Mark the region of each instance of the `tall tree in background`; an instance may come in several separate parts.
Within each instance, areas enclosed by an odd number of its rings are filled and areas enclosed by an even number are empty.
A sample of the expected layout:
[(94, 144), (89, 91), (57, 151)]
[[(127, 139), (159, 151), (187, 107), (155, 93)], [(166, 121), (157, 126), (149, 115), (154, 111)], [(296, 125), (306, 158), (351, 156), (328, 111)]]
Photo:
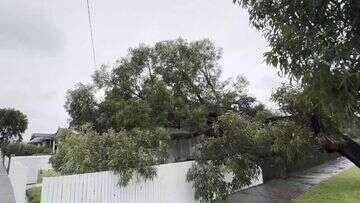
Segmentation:
[(4, 109), (0, 109), (0, 146), (7, 143), (8, 141), (12, 139), (17, 140), (22, 140), (22, 135), (25, 131), (26, 130), (28, 125), (28, 121), (25, 114), (15, 109), (3, 108)]
[(94, 123), (96, 116), (97, 103), (96, 100), (94, 93), (94, 88), (88, 85), (86, 85), (79, 83), (78, 85), (77, 83), (77, 88), (73, 90), (69, 90), (67, 93), (65, 108), (71, 117), (70, 126), (74, 128), (79, 129), (79, 127), (88, 123)]
[(209, 125), (211, 118), (216, 117), (230, 110), (243, 112), (248, 114), (252, 113), (252, 106), (256, 100), (246, 95), (246, 87), (248, 83), (244, 77), (239, 77), (234, 80), (220, 81), (221, 69), (217, 61), (221, 58), (221, 49), (217, 49), (211, 41), (207, 40), (194, 41), (190, 43), (182, 39), (158, 42), (153, 47), (143, 45), (129, 50), (128, 56), (122, 58), (117, 61), (114, 68), (110, 71), (104, 66), (94, 74), (94, 87), (103, 90), (105, 94), (104, 99), (97, 103), (92, 89), (88, 86), (78, 86), (76, 90), (69, 91), (67, 99), (66, 108), (72, 119), (70, 125), (78, 127), (89, 122), (99, 132), (105, 132), (111, 128), (117, 131), (128, 130), (135, 128), (145, 128), (158, 127), (182, 129), (199, 134), (210, 133), (211, 124)]

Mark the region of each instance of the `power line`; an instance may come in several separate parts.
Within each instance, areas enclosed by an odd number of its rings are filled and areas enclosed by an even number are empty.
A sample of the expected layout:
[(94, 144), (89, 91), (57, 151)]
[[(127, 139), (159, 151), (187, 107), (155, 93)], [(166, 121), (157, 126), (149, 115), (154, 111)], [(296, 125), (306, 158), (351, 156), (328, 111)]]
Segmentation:
[(92, 22), (91, 13), (90, 9), (89, 0), (86, 0), (87, 4), (88, 20), (89, 24), (89, 28), (91, 43), (92, 49), (93, 61), (95, 69), (97, 68), (96, 61), (95, 49), (94, 40), (94, 31)]

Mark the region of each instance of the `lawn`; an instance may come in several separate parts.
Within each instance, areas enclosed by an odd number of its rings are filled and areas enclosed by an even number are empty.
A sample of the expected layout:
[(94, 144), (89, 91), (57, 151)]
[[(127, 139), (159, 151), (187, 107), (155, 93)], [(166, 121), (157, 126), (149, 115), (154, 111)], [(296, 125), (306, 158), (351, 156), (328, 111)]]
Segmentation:
[[(38, 187), (34, 187), (26, 191), (26, 195), (29, 203), (40, 203), (41, 197), (41, 193), (42, 187), (40, 186)], [(46, 177), (51, 177), (60, 176), (61, 174), (52, 170), (43, 170), (39, 172), (38, 179), (38, 183), (42, 183), (43, 178)]]
[(43, 178), (46, 177), (52, 177), (61, 176), (61, 174), (60, 173), (55, 171), (56, 170), (49, 169), (51, 170), (43, 170), (39, 171), (37, 182), (38, 183), (42, 183)]
[(28, 199), (28, 202), (31, 203), (40, 203), (41, 197), (41, 187), (36, 187), (29, 189), (26, 191), (26, 195)]
[(360, 202), (360, 169), (356, 167), (347, 170), (325, 181), (314, 187), (294, 200), (293, 203), (317, 202), (321, 203), (322, 202), (326, 203), (331, 202)]

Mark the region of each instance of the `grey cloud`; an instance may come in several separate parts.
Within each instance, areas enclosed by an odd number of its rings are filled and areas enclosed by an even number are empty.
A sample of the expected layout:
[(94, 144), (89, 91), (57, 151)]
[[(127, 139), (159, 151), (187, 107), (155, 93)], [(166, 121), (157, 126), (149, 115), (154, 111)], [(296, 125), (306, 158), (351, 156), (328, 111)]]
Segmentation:
[(63, 51), (65, 38), (62, 32), (58, 30), (52, 21), (51, 16), (41, 5), (36, 3), (22, 0), (5, 0), (0, 2), (0, 50), (20, 51), (33, 54), (50, 55), (55, 55)]
[[(55, 1), (45, 0), (0, 0), (0, 82), (0, 107), (10, 107), (18, 109), (27, 114), (30, 122), (25, 138), (33, 132), (55, 132), (58, 126), (67, 127), (68, 116), (64, 108), (66, 90), (73, 87), (78, 82), (88, 82), (94, 69), (92, 63), (86, 6), (86, 1), (62, 0)], [(98, 63), (112, 63), (119, 57), (126, 55), (128, 48), (136, 46), (140, 43), (152, 44), (157, 41), (176, 38), (180, 36), (189, 40), (209, 38), (218, 46), (224, 48), (224, 56), (221, 61), (224, 78), (233, 77), (241, 73), (250, 80), (249, 93), (257, 97), (262, 102), (274, 106), (269, 100), (271, 90), (277, 86), (278, 77), (275, 70), (262, 63), (263, 59), (262, 54), (266, 49), (266, 43), (260, 33), (249, 27), (247, 12), (227, 1), (218, 1), (194, 0), (190, 1), (178, 0), (159, 0), (138, 2), (113, 0), (103, 1), (90, 0), (94, 6), (94, 14), (95, 44)]]

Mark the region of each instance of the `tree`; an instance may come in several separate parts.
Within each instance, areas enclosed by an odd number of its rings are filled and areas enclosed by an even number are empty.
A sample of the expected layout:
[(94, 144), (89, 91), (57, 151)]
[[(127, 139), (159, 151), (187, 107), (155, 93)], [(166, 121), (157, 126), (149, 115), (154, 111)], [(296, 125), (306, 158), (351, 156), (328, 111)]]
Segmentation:
[(304, 95), (308, 100), (315, 104), (317, 109), (321, 109), (330, 113), (332, 117), (336, 117), (338, 123), (345, 124), (354, 120), (359, 120), (360, 98), (360, 21), (360, 2), (352, 0), (310, 0), (306, 1), (298, 0), (281, 0), (277, 1), (271, 0), (258, 1), (250, 0), (233, 0), (249, 11), (251, 24), (257, 29), (262, 31), (268, 42), (271, 51), (265, 53), (265, 58), (267, 62), (280, 70), (285, 75), (294, 80), (299, 81)]
[(94, 90), (92, 86), (86, 85), (79, 83), (75, 90), (69, 90), (67, 93), (65, 106), (64, 106), (66, 110), (69, 114), (71, 118), (70, 127), (77, 128), (83, 125), (88, 124), (94, 125), (95, 124), (97, 105), (96, 99), (94, 94)]
[[(128, 146), (127, 142), (114, 146), (118, 150), (137, 154), (143, 145), (148, 145), (140, 140), (153, 139), (154, 144), (158, 138), (153, 130), (158, 128), (167, 129), (167, 137), (172, 129), (179, 129), (187, 131), (194, 135), (204, 135), (205, 137), (197, 151), (196, 164), (189, 173), (188, 181), (194, 181), (198, 199), (213, 199), (216, 195), (223, 198), (221, 191), (229, 191), (248, 184), (258, 171), (257, 164), (262, 161), (257, 157), (249, 154), (259, 149), (255, 143), (254, 136), (262, 125), (260, 120), (265, 118), (270, 112), (254, 98), (247, 95), (248, 82), (242, 75), (234, 79), (220, 80), (221, 68), (217, 61), (221, 58), (222, 51), (209, 40), (203, 40), (188, 42), (182, 39), (167, 41), (161, 41), (152, 46), (140, 45), (139, 47), (130, 49), (127, 56), (119, 59), (111, 70), (106, 66), (102, 66), (100, 70), (96, 71), (93, 77), (94, 84), (85, 92), (81, 86), (69, 92), (66, 105), (72, 119), (71, 124), (79, 130), (85, 122), (93, 128), (90, 134), (81, 132), (79, 136), (72, 135), (60, 145), (58, 154), (54, 156), (53, 163), (55, 169), (68, 173), (73, 173), (75, 169), (81, 172), (99, 171), (105, 168), (98, 168), (100, 162), (103, 167), (128, 174), (150, 166), (158, 162), (142, 160), (138, 158), (124, 154), (111, 155), (110, 151), (100, 156), (102, 148), (106, 149), (105, 144), (99, 144), (111, 134), (119, 134), (119, 136), (113, 136), (111, 142), (119, 142), (127, 136), (136, 147)], [(225, 169), (234, 173), (235, 177), (233, 183), (222, 190), (201, 189), (199, 183), (213, 184), (200, 172), (207, 168), (214, 172)], [(106, 94), (103, 99), (98, 102), (93, 102), (97, 91), (102, 91)], [(227, 159), (222, 160), (211, 155), (212, 152), (222, 154), (226, 153)], [(82, 158), (90, 156), (94, 158), (103, 157), (104, 161), (98, 160), (89, 161)], [(231, 145), (228, 151), (221, 152), (224, 146), (223, 142)], [(94, 147), (87, 147), (89, 140), (95, 140)], [(115, 167), (106, 166), (106, 163), (120, 163)], [(227, 185), (219, 177), (215, 182)], [(209, 165), (208, 161), (213, 159), (220, 160)], [(134, 130), (143, 136), (138, 140)], [(235, 148), (231, 143), (239, 144), (239, 148)], [(253, 149), (245, 154), (246, 149)], [(117, 162), (120, 158), (124, 162)], [(110, 146), (110, 141), (105, 143)], [(210, 148), (214, 145), (215, 149)]]
[[(256, 121), (251, 123), (241, 122), (241, 115), (231, 116), (227, 119), (221, 121), (237, 125), (228, 125), (219, 132), (226, 132), (221, 138), (202, 143), (198, 149), (196, 162), (189, 174), (188, 179), (195, 182), (196, 195), (207, 202), (217, 197), (222, 197), (248, 181), (254, 173), (254, 165), (260, 165), (263, 160), (270, 160), (276, 163), (278, 158), (282, 161), (289, 161), (303, 157), (303, 153), (316, 142), (322, 144), (328, 152), (336, 151), (350, 159), (360, 167), (359, 155), (360, 151), (360, 146), (348, 137), (343, 136), (344, 132), (355, 133), (354, 128), (360, 120), (360, 2), (351, 0), (311, 0), (307, 1), (299, 0), (265, 0), (261, 1), (251, 0), (232, 0), (248, 10), (250, 23), (263, 33), (268, 42), (270, 50), (264, 54), (267, 63), (279, 69), (279, 73), (289, 78), (292, 85), (294, 80), (299, 86), (284, 86), (274, 93), (273, 98), (280, 105), (280, 109), (283, 115), (267, 119), (268, 123), (273, 123), (267, 128), (255, 127), (255, 131), (251, 133), (255, 138), (240, 130), (255, 124)], [(238, 182), (225, 182), (223, 171), (230, 171), (238, 178), (237, 174), (245, 173), (244, 179)], [(252, 156), (248, 156), (248, 151), (243, 152), (230, 146), (233, 142), (242, 149), (248, 146)], [(245, 143), (238, 142), (232, 137), (240, 137)], [(275, 160), (265, 156), (269, 154), (274, 155)], [(233, 167), (242, 164), (239, 171)], [(235, 160), (237, 156), (243, 160)], [(232, 127), (237, 130), (231, 132)], [(268, 146), (268, 150), (261, 146)]]
[[(251, 24), (257, 29), (263, 32), (269, 44), (270, 51), (264, 54), (267, 63), (279, 68), (280, 72), (299, 83), (301, 88), (301, 98), (306, 99), (309, 105), (304, 108), (304, 112), (311, 112), (309, 119), (313, 128), (314, 134), (325, 128), (322, 120), (333, 121), (325, 127), (332, 129), (321, 134), (325, 141), (320, 143), (329, 152), (338, 152), (348, 158), (360, 167), (360, 146), (343, 132), (349, 133), (352, 125), (359, 123), (360, 117), (360, 34), (360, 2), (351, 0), (317, 0), (303, 1), (299, 0), (291, 1), (285, 0), (275, 1), (269, 0), (263, 1), (233, 0), (249, 11)], [(333, 142), (328, 136), (336, 137), (337, 141)], [(350, 133), (353, 137), (357, 130), (351, 130)], [(320, 117), (316, 112), (327, 113)]]
[[(89, 85), (96, 88), (90, 90), (105, 91), (104, 99), (98, 102), (78, 102), (74, 94), (69, 94), (67, 106), (75, 106), (79, 109), (96, 109), (94, 118), (88, 114), (83, 117), (71, 114), (73, 124), (80, 130), (82, 124), (87, 123), (94, 129), (91, 133), (80, 133), (80, 136), (72, 136), (60, 146), (65, 150), (60, 150), (54, 159), (54, 168), (65, 173), (72, 173), (74, 168), (86, 172), (101, 170), (99, 163), (107, 168), (128, 174), (156, 163), (152, 161), (148, 162), (141, 159), (123, 154), (109, 157), (109, 153), (102, 154), (101, 148), (106, 148), (105, 144), (98, 144), (110, 134), (120, 134), (124, 136), (114, 136), (111, 142), (115, 142), (122, 137), (128, 137), (136, 147), (131, 147), (124, 143), (118, 144), (115, 148), (137, 154), (144, 144), (140, 140), (153, 137), (154, 129), (161, 128), (168, 130), (167, 136), (172, 129), (186, 130), (194, 135), (201, 135), (205, 137), (195, 149), (195, 163), (189, 171), (187, 179), (193, 182), (196, 195), (201, 201), (210, 201), (216, 198), (224, 198), (227, 194), (249, 184), (259, 171), (259, 166), (266, 161), (279, 164), (291, 163), (299, 160), (311, 145), (305, 136), (304, 126), (297, 126), (292, 122), (281, 122), (268, 127), (264, 126), (263, 120), (273, 114), (254, 98), (247, 95), (247, 80), (240, 76), (234, 79), (224, 80), (220, 79), (221, 68), (217, 61), (221, 58), (221, 49), (216, 48), (212, 42), (208, 40), (189, 42), (182, 39), (158, 42), (153, 46), (140, 45), (139, 47), (130, 49), (128, 55), (118, 60), (113, 69), (109, 70), (109, 66), (102, 66), (93, 76), (94, 84)], [(100, 157), (105, 157), (104, 160), (83, 160), (83, 157)], [(106, 166), (107, 163), (117, 162), (118, 159), (124, 160), (115, 167)], [(292, 129), (298, 129), (291, 138), (284, 139)], [(131, 132), (135, 130), (143, 135), (142, 139), (138, 139)], [(233, 178), (230, 182), (226, 180), (227, 174), (232, 174)], [(86, 98), (93, 98), (97, 91), (90, 93)], [(94, 147), (90, 147), (89, 140), (95, 140)], [(154, 143), (158, 139), (155, 132)], [(283, 143), (290, 140), (291, 144)], [(80, 92), (76, 89), (72, 92)]]
[[(308, 1), (294, 0), (281, 0), (277, 1), (269, 0), (258, 1), (254, 0), (233, 0), (249, 11), (251, 25), (263, 32), (269, 44), (270, 51), (265, 53), (266, 62), (278, 68), (282, 74), (289, 77), (291, 82), (295, 80), (300, 86), (283, 86), (274, 93), (273, 98), (279, 105), (283, 115), (275, 117), (281, 119), (264, 128), (256, 127), (256, 120), (250, 123), (244, 122), (240, 115), (222, 116), (220, 128), (225, 134), (219, 139), (210, 140), (200, 144), (197, 154), (196, 163), (190, 171), (187, 178), (195, 182), (196, 195), (207, 202), (217, 197), (223, 197), (242, 186), (256, 173), (254, 165), (261, 165), (263, 161), (270, 161), (276, 165), (286, 162), (291, 163), (297, 159), (304, 158), (304, 154), (315, 144), (312, 138), (321, 143), (321, 139), (332, 140), (341, 140), (342, 131), (351, 129), (351, 125), (359, 122), (360, 76), (359, 71), (360, 63), (360, 2), (348, 0), (312, 0)], [(325, 145), (325, 149), (329, 151), (337, 151), (353, 160), (359, 155), (358, 145), (350, 139), (344, 137), (345, 141), (336, 146)], [(226, 181), (223, 173), (227, 171), (233, 172), (234, 178), (232, 182)], [(253, 129), (251, 133), (243, 132), (244, 129)], [(237, 142), (237, 138), (243, 142)]]
[(25, 114), (17, 110), (8, 108), (2, 108), (4, 109), (0, 109), (0, 145), (6, 144), (9, 140), (13, 139), (22, 140), (22, 133), (24, 133), (27, 128), (28, 124), (28, 121)]
[(299, 125), (307, 123), (309, 127), (311, 137), (313, 141), (324, 148), (327, 152), (332, 153), (336, 152), (352, 161), (356, 166), (360, 167), (360, 145), (353, 140), (350, 136), (343, 133), (346, 132), (353, 136), (357, 132), (354, 128), (354, 125), (358, 124), (359, 119), (355, 119), (346, 124), (337, 121), (336, 116), (332, 113), (323, 108), (314, 108), (315, 103), (311, 103), (309, 99), (304, 98), (304, 93), (301, 89), (297, 89), (286, 87), (282, 87), (274, 95), (282, 108), (283, 112), (287, 113), (291, 116), (283, 117), (296, 121)]
[(196, 146), (194, 154), (195, 162), (187, 174), (187, 180), (193, 182), (193, 187), (195, 191), (195, 197), (202, 202), (210, 202), (216, 199), (224, 199), (230, 194), (250, 184), (253, 179), (259, 174), (261, 166), (267, 165), (274, 170), (280, 170), (287, 166), (303, 161), (313, 148), (309, 135), (309, 128), (305, 125), (300, 125), (293, 121), (286, 120), (274, 123), (268, 126), (264, 125), (264, 119), (274, 114), (265, 110), (259, 109), (255, 116), (251, 116), (234, 112), (229, 112), (220, 116), (218, 120), (213, 126), (215, 133), (219, 136), (206, 139)]
[(220, 80), (221, 68), (217, 62), (221, 57), (221, 49), (216, 48), (213, 43), (208, 40), (202, 40), (189, 43), (182, 39), (158, 42), (153, 46), (140, 45), (136, 48), (130, 49), (128, 56), (122, 58), (117, 61), (114, 68), (109, 71), (106, 65), (94, 73), (94, 84), (89, 86), (96, 86), (98, 90), (106, 92), (103, 100), (97, 103), (94, 98), (93, 89), (87, 86), (79, 86), (74, 90), (68, 92), (66, 107), (72, 119), (70, 125), (78, 128), (85, 123), (90, 123), (97, 132), (106, 132), (109, 128), (118, 131), (139, 128), (145, 129), (155, 127), (183, 129), (198, 134), (208, 134), (211, 127), (211, 117), (216, 117), (230, 110), (234, 111), (251, 113), (251, 109), (256, 106), (255, 99), (246, 95), (246, 87), (248, 83), (244, 77), (224, 81)]

